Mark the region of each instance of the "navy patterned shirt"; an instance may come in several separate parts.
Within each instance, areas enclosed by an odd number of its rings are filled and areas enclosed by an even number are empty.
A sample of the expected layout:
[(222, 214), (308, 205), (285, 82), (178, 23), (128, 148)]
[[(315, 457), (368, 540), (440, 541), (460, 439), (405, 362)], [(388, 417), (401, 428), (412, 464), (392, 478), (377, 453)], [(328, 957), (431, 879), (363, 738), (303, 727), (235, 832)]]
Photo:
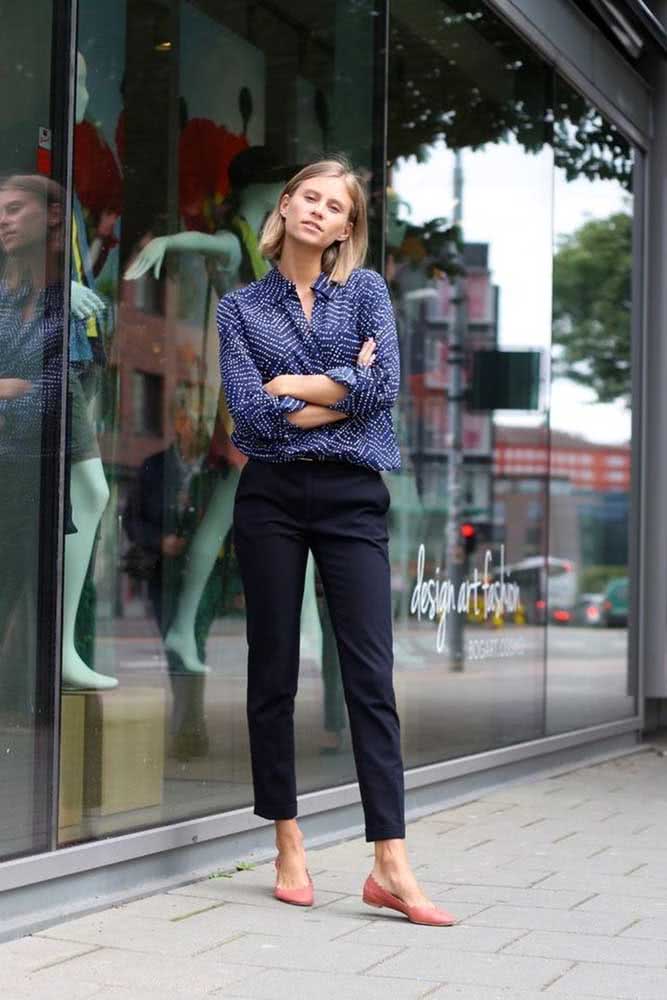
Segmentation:
[(42, 427), (45, 421), (52, 420), (60, 408), (62, 385), (63, 314), (63, 284), (53, 284), (38, 292), (30, 319), (23, 319), (23, 311), (32, 293), (31, 285), (25, 281), (16, 288), (10, 287), (4, 280), (0, 280), (0, 378), (21, 379), (31, 383), (31, 389), (16, 397), (0, 400), (0, 463), (10, 459), (20, 462), (43, 455)]
[[(222, 297), (217, 308), (221, 375), (228, 406), (236, 424), (231, 441), (247, 456), (267, 462), (288, 462), (300, 457), (325, 458), (353, 463), (379, 470), (399, 469), (400, 455), (390, 412), (400, 387), (399, 352), (393, 310), (384, 278), (370, 269), (355, 269), (344, 284), (332, 283), (323, 271), (312, 285), (315, 295), (310, 323), (305, 316), (295, 285), (274, 266), (265, 277)], [(324, 374), (348, 388), (348, 394), (330, 408), (347, 414), (347, 419), (311, 429), (301, 429), (288, 422), (287, 415), (304, 407), (307, 403), (289, 396), (272, 397), (262, 386), (281, 374)], [(369, 367), (359, 367), (355, 361), (364, 342), (371, 337), (376, 341), (376, 361)]]

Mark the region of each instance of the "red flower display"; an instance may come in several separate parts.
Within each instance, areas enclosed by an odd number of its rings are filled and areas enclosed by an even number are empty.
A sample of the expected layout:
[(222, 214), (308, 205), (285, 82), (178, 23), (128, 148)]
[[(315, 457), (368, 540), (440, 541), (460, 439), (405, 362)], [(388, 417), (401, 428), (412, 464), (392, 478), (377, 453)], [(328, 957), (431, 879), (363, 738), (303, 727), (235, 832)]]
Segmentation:
[(249, 146), (246, 137), (233, 134), (223, 126), (219, 126), (209, 119), (195, 118), (189, 120), (181, 134), (179, 146), (179, 199), (181, 215), (187, 229), (213, 233), (218, 227), (215, 217), (215, 208), (222, 203), (229, 193), (229, 165), (237, 154)]
[(98, 220), (103, 212), (111, 212), (118, 215), (122, 212), (122, 177), (118, 164), (110, 147), (92, 123), (85, 120), (75, 126), (74, 137), (74, 186), (81, 204), (94, 220)]

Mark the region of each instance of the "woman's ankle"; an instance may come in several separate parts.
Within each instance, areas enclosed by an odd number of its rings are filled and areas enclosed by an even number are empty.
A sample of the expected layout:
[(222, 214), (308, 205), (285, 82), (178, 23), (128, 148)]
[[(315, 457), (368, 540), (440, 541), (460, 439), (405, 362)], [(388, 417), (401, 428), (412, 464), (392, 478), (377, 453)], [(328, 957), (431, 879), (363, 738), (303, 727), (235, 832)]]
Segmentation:
[(279, 851), (299, 851), (303, 850), (303, 834), (295, 820), (282, 820), (275, 823), (275, 842)]
[(405, 841), (397, 839), (378, 841), (375, 842), (375, 866), (381, 868), (401, 868), (409, 864), (406, 848)]

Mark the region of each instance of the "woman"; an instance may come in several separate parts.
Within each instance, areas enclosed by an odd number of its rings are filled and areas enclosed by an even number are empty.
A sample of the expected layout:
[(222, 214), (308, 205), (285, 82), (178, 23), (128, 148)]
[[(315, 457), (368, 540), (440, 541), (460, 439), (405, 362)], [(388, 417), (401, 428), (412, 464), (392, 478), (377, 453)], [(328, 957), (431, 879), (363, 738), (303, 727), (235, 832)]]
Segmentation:
[(313, 892), (296, 815), (293, 714), (298, 675), (299, 617), (308, 550), (314, 552), (337, 639), (368, 841), (375, 842), (375, 864), (362, 890), (365, 903), (397, 909), (415, 923), (450, 925), (455, 919), (427, 900), (411, 872), (405, 848), (403, 769), (392, 679), (392, 628), (386, 518), (390, 497), (378, 470), (399, 468), (400, 458), (390, 413), (399, 385), (398, 347), (391, 305), (383, 278), (361, 267), (367, 251), (367, 213), (363, 188), (346, 163), (334, 160), (309, 164), (286, 184), (263, 230), (260, 251), (276, 265), (264, 278), (225, 296), (218, 305), (221, 375), (235, 426), (232, 442), (249, 457), (237, 489), (234, 516), (235, 543), (246, 598), (248, 646), (248, 714), (256, 814), (275, 821), (278, 853), (275, 897), (285, 902), (312, 905)]
[(3, 571), (0, 578), (0, 709), (10, 706), (21, 712), (33, 712), (35, 679), (21, 641), (9, 655), (4, 642), (11, 637), (34, 636), (35, 623), (25, 609), (19, 622), (17, 609), (35, 608), (40, 542), (40, 504), (44, 504), (42, 480), (44, 458), (56, 454), (60, 444), (53, 432), (58, 425), (62, 384), (63, 302), (62, 269), (64, 202), (63, 190), (54, 182), (39, 175), (16, 175), (0, 181), (0, 547)]

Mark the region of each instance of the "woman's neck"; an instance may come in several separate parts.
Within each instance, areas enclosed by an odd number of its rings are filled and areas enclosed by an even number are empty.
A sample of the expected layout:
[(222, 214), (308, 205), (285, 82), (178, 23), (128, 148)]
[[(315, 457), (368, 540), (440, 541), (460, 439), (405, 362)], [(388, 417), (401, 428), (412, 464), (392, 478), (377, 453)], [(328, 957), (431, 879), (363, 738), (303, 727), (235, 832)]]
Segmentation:
[(39, 290), (63, 280), (59, 255), (47, 252), (46, 258), (42, 247), (36, 252), (22, 254), (11, 259), (8, 263), (7, 273), (9, 277), (9, 283), (15, 287), (24, 282), (28, 282), (35, 291)]
[(286, 236), (282, 249), (279, 264), (279, 269), (283, 276), (294, 283), (298, 289), (309, 288), (322, 271), (322, 262), (320, 252), (302, 244), (297, 243)]

